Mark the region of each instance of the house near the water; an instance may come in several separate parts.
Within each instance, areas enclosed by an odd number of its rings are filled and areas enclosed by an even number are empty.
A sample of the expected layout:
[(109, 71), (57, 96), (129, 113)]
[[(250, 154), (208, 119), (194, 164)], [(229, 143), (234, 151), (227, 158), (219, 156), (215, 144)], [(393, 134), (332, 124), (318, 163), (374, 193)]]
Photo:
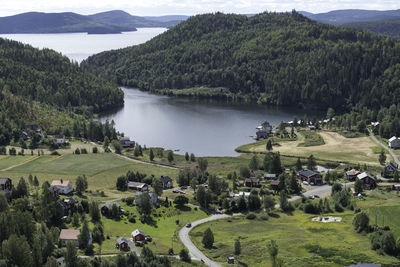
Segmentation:
[(268, 138), (272, 133), (272, 127), (269, 122), (265, 121), (265, 122), (261, 124), (261, 125), (256, 128), (257, 129), (256, 134), (257, 139), (264, 138)]
[(120, 141), (121, 146), (125, 148), (128, 147), (134, 147), (135, 145), (135, 141), (131, 141), (129, 137), (127, 136), (123, 137), (121, 137), (119, 141)]

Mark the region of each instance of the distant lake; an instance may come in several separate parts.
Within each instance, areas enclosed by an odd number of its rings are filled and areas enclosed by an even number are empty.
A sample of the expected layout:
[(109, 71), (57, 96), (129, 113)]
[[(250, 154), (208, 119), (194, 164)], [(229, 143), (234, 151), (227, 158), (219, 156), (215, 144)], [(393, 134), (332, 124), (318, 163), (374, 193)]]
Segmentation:
[(292, 120), (294, 116), (301, 118), (306, 114), (310, 117), (318, 115), (314, 112), (287, 108), (270, 107), (254, 104), (229, 103), (222, 101), (199, 100), (187, 98), (176, 98), (151, 94), (140, 90), (123, 88), (125, 95), (125, 106), (121, 109), (103, 116), (101, 121), (114, 120), (117, 130), (124, 132), (127, 136), (143, 145), (150, 146), (157, 146), (175, 150), (179, 149), (180, 154), (187, 152), (202, 156), (234, 156), (238, 154), (233, 150), (238, 146), (254, 141), (255, 129), (259, 124), (267, 120), (275, 126), (282, 121)]
[(0, 34), (0, 38), (5, 38), (18, 41), (29, 44), (37, 48), (49, 48), (60, 52), (72, 60), (79, 62), (94, 54), (108, 50), (122, 48), (143, 43), (162, 33), (168, 29), (163, 28), (138, 28), (138, 31), (132, 32), (125, 32), (121, 34), (97, 34), (77, 33), (55, 34)]
[[(306, 112), (310, 117), (318, 115), (315, 112), (285, 108), (270, 107), (252, 104), (227, 103), (223, 101), (213, 101), (182, 98), (173, 98), (151, 94), (134, 89), (123, 88), (125, 95), (125, 106), (121, 109), (105, 115), (100, 120), (115, 120), (116, 128), (142, 145), (163, 147), (167, 149), (179, 149), (180, 153), (188, 152), (200, 156), (233, 156), (237, 154), (234, 150), (237, 146), (254, 141), (251, 137), (255, 135), (255, 127), (266, 120), (275, 125), (283, 121), (292, 120), (295, 115), (300, 119)], [(62, 53), (72, 60), (80, 62), (84, 59), (93, 54), (108, 50), (122, 48), (143, 43), (167, 30), (162, 28), (139, 28), (138, 31), (119, 34), (91, 35), (84, 33), (58, 34), (2, 34), (1, 37), (24, 42), (38, 48), (50, 48)]]

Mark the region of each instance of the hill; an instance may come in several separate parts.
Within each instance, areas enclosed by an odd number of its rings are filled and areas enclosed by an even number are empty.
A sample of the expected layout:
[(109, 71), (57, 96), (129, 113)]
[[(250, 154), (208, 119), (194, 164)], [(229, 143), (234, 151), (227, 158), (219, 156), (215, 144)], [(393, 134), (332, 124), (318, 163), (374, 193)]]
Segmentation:
[(324, 13), (313, 14), (305, 11), (299, 12), (305, 16), (313, 20), (323, 23), (335, 25), (339, 25), (348, 23), (368, 21), (373, 21), (393, 19), (400, 18), (400, 10), (389, 10), (385, 11), (371, 10), (349, 9), (345, 10), (337, 10)]
[[(268, 104), (324, 109), (331, 107), (338, 111), (348, 111), (355, 107), (366, 107), (377, 110), (382, 106), (388, 107), (399, 102), (400, 82), (396, 75), (400, 68), (400, 58), (397, 52), (400, 46), (397, 41), (357, 30), (316, 23), (297, 13), (287, 14), (264, 13), (250, 18), (240, 15), (210, 14), (194, 16), (166, 32), (141, 45), (102, 53), (89, 57), (81, 66), (95, 73), (112, 79), (119, 84), (156, 92), (171, 94), (191, 88), (191, 95), (222, 97), (213, 93), (214, 88), (222, 93), (221, 87), (226, 89), (225, 96), (233, 98), (250, 100)], [(173, 91), (165, 89), (179, 89)]]
[(123, 31), (136, 31), (135, 27), (131, 26), (124, 26), (109, 24), (95, 20), (90, 17), (68, 12), (69, 13), (52, 13), (31, 12), (0, 18), (0, 33), (66, 33), (77, 32), (100, 33), (119, 33)]
[(131, 27), (135, 28), (136, 27), (163, 27), (165, 22), (161, 22), (149, 20), (143, 17), (133, 16), (126, 12), (119, 10), (114, 10), (112, 11), (105, 12), (89, 15), (88, 17), (100, 22), (107, 23), (113, 25), (117, 25), (128, 28)]
[(363, 22), (359, 22), (344, 24), (341, 26), (355, 28), (364, 30), (368, 30), (368, 31), (393, 37), (400, 37), (400, 19), (394, 19), (390, 20), (371, 21)]

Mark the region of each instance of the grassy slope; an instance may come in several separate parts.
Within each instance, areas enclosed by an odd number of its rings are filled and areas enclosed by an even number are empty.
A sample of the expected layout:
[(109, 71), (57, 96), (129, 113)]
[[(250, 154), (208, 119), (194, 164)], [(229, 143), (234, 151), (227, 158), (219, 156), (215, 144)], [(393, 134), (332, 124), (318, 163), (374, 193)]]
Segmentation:
[[(319, 132), (326, 144), (318, 146), (300, 147), (299, 146), (303, 140), (288, 142), (281, 142), (279, 146), (274, 146), (274, 151), (279, 151), (283, 155), (304, 157), (308, 157), (311, 153), (318, 159), (338, 162), (348, 162), (357, 164), (360, 163), (365, 163), (371, 165), (379, 165), (378, 158), (374, 153), (371, 148), (377, 145), (368, 137), (352, 138), (346, 138), (334, 132), (328, 132), (323, 131)], [(258, 153), (266, 152), (265, 143), (263, 141), (238, 147), (237, 150), (251, 152), (260, 152)]]
[[(379, 255), (370, 249), (370, 242), (367, 236), (355, 232), (351, 224), (354, 215), (350, 212), (334, 214), (343, 218), (342, 223), (334, 223), (326, 224), (310, 221), (315, 216), (305, 214), (301, 212), (295, 212), (292, 216), (280, 213), (280, 218), (271, 218), (267, 221), (256, 220), (251, 221), (241, 217), (223, 220), (205, 224), (195, 228), (191, 233), (192, 239), (197, 246), (211, 258), (220, 262), (225, 262), (227, 256), (233, 256), (233, 247), (235, 239), (240, 238), (242, 250), (241, 256), (237, 259), (249, 266), (270, 266), (271, 262), (266, 244), (272, 239), (277, 241), (279, 248), (279, 256), (283, 258), (286, 266), (328, 266), (347, 265), (351, 263), (362, 262), (399, 263), (395, 258)], [(209, 250), (203, 249), (201, 243), (202, 233), (207, 227), (211, 227), (215, 238), (214, 249)], [(316, 245), (327, 250), (333, 254), (326, 258), (312, 255), (311, 251), (307, 249), (307, 245)]]

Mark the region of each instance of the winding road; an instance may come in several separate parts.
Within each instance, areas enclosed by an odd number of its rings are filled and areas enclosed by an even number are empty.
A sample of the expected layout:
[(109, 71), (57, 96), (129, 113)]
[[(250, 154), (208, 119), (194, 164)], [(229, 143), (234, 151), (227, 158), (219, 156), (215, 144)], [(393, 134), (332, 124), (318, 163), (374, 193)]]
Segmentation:
[[(224, 214), (216, 214), (211, 216), (191, 223), (192, 227), (191, 228), (183, 227), (179, 232), (179, 237), (188, 250), (190, 255), (192, 259), (203, 260), (205, 265), (212, 267), (221, 267), (221, 264), (217, 263), (218, 262), (213, 261), (206, 256), (194, 245), (189, 236), (189, 233), (194, 227), (207, 222), (238, 216), (244, 214), (236, 213), (232, 215)], [(307, 197), (314, 195), (319, 195), (323, 196), (329, 194), (331, 190), (331, 185), (324, 185), (322, 186), (316, 186), (304, 193), (303, 195)], [(297, 200), (301, 198), (301, 196), (294, 196), (287, 201), (291, 202)], [(353, 182), (343, 184), (343, 186), (347, 187), (351, 186), (355, 183)], [(279, 203), (274, 207), (279, 209)]]
[(400, 162), (397, 155), (393, 152), (393, 150), (388, 147), (378, 140), (372, 132), (372, 131), (369, 130), (369, 134), (373, 141), (384, 148), (386, 150), (389, 152), (395, 162), (400, 165)]

